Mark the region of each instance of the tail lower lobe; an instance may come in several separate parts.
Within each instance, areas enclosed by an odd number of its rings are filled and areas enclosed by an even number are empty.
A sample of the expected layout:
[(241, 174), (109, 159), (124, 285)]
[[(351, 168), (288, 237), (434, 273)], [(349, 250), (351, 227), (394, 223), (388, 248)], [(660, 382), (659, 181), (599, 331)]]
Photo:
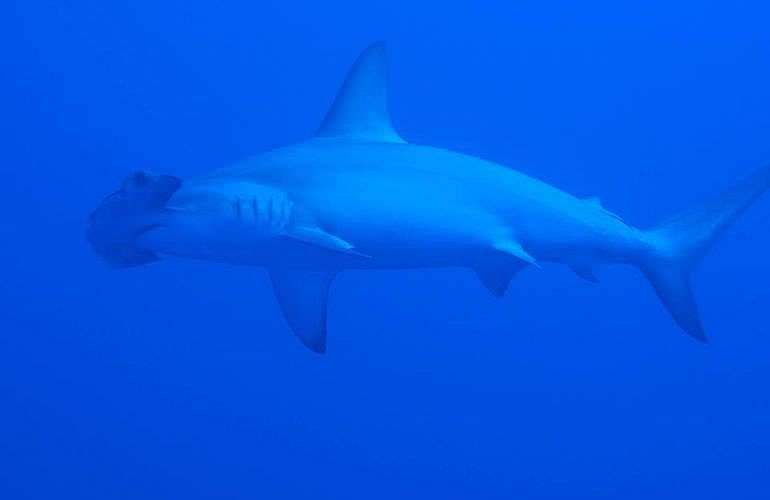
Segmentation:
[(652, 285), (657, 295), (680, 327), (692, 337), (702, 342), (707, 342), (690, 285), (690, 276), (693, 269), (716, 241), (737, 219), (746, 209), (770, 187), (770, 166), (758, 171), (740, 183), (730, 188), (711, 200), (669, 218), (646, 233), (653, 249), (638, 265)]

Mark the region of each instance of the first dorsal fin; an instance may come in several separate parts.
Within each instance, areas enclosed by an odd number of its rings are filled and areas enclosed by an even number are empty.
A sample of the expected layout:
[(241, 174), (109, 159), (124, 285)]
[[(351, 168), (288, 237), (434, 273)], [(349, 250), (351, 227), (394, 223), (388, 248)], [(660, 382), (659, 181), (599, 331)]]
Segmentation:
[(389, 115), (387, 99), (388, 87), (386, 50), (384, 42), (377, 42), (368, 47), (359, 57), (350, 70), (330, 109), (317, 132), (317, 137), (337, 137), (366, 142), (405, 142), (393, 129)]

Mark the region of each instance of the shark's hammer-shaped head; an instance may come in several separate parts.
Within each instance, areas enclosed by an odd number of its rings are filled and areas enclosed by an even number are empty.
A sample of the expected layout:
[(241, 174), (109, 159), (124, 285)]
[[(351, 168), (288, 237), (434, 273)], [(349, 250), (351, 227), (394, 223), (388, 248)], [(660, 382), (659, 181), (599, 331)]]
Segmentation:
[(95, 252), (110, 265), (118, 268), (133, 267), (154, 261), (159, 258), (152, 251), (138, 247), (136, 243), (137, 238), (163, 224), (163, 212), (166, 203), (182, 184), (181, 179), (168, 175), (157, 175), (142, 171), (136, 171), (121, 182), (120, 188), (105, 198), (95, 210), (90, 214), (86, 235)]

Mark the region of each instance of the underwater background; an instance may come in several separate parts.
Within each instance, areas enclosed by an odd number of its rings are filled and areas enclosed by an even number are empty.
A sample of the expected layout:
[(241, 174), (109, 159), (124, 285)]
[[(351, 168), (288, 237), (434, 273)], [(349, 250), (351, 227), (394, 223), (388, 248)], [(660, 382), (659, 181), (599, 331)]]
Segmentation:
[(524, 270), (501, 301), (490, 296), (470, 270), (345, 271), (333, 285), (329, 315), (329, 353), (319, 357), (303, 347), (286, 327), (263, 269), (171, 260), (120, 272), (109, 268), (94, 255), (84, 237), (86, 215), (127, 173), (140, 168), (185, 177), (313, 134), (356, 55), (374, 39), (388, 42), (393, 123), (406, 140), (458, 150), (511, 166), (579, 196), (600, 196), (607, 207), (642, 228), (719, 191), (770, 160), (770, 5), (763, 1), (409, 2), (402, 0), (358, 2), (128, 2), (12, 0), (0, 7), (0, 138), (3, 176), (0, 191), (2, 284), (0, 288), (0, 499), (376, 499), (380, 498), (503, 499), (770, 499), (770, 261), (770, 195), (759, 201), (716, 246), (695, 273), (693, 285), (711, 344), (699, 345), (680, 331), (637, 270), (620, 266), (600, 269), (600, 286), (581, 281), (563, 265)]

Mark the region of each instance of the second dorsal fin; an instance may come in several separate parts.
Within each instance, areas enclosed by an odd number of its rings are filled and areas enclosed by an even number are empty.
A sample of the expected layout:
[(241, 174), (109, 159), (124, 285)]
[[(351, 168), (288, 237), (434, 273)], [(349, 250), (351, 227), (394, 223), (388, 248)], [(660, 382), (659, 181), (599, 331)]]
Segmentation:
[(336, 137), (366, 142), (405, 142), (393, 129), (389, 115), (387, 99), (388, 87), (386, 50), (384, 42), (377, 42), (368, 47), (358, 58), (350, 70), (332, 105), (317, 132), (317, 137)]
[(584, 198), (584, 202), (585, 201), (597, 207), (602, 208), (603, 208), (603, 206), (601, 202), (601, 199), (597, 196), (592, 196)]
[(611, 216), (621, 222), (626, 223), (620, 216), (609, 210), (604, 207), (602, 203), (600, 198), (595, 196), (591, 196), (593, 197), (588, 197), (583, 199), (583, 201), (600, 210), (607, 215)]

